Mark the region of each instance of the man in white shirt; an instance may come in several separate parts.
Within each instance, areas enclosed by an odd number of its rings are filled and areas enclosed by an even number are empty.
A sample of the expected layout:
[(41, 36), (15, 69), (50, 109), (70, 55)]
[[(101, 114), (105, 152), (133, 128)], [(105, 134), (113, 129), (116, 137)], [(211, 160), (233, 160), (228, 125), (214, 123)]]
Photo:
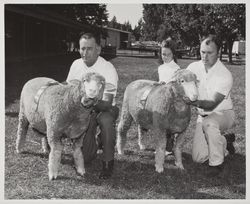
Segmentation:
[[(85, 162), (89, 162), (95, 158), (99, 146), (103, 149), (102, 160), (103, 167), (101, 172), (99, 178), (106, 179), (112, 175), (114, 163), (114, 157), (116, 134), (115, 127), (115, 123), (119, 113), (119, 109), (115, 105), (115, 97), (117, 92), (118, 80), (118, 75), (116, 70), (112, 64), (100, 56), (101, 50), (100, 42), (100, 38), (91, 33), (86, 33), (81, 35), (79, 42), (80, 50), (79, 50), (81, 57), (73, 62), (70, 68), (70, 70), (66, 81), (68, 82), (74, 79), (80, 79), (85, 73), (90, 72), (96, 72), (100, 74), (105, 78), (106, 82), (104, 92), (103, 100), (98, 103), (95, 108), (95, 112), (91, 115), (90, 124), (87, 132), (83, 140), (83, 147), (82, 149), (84, 157)], [(99, 135), (97, 142), (96, 140), (95, 136), (96, 134), (97, 126), (99, 126), (101, 131)], [(99, 144), (97, 145), (98, 140)]]
[(235, 135), (233, 134), (221, 135), (233, 126), (235, 118), (232, 101), (230, 95), (233, 83), (233, 78), (230, 72), (218, 58), (219, 54), (220, 44), (215, 35), (208, 35), (202, 40), (200, 48), (201, 59), (200, 61), (192, 63), (186, 68), (195, 73), (199, 82), (198, 86), (199, 96), (198, 101), (188, 103), (197, 107), (198, 115), (195, 133), (194, 135), (193, 142), (192, 157), (195, 162), (203, 163), (208, 160), (209, 162), (209, 167), (207, 173), (208, 176), (217, 176), (223, 169), (224, 156), (228, 153), (233, 154), (235, 151), (233, 144), (235, 140)]

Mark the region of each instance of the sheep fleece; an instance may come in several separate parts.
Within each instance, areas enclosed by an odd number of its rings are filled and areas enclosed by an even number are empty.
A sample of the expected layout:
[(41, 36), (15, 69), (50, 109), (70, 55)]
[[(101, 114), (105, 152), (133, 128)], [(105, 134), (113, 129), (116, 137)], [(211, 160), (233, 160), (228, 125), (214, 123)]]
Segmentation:
[(80, 97), (81, 91), (81, 85), (73, 85), (69, 84), (65, 85), (60, 84), (58, 85), (53, 85), (47, 88), (42, 94), (39, 101), (38, 105), (34, 102), (34, 97), (39, 89), (47, 83), (55, 80), (49, 78), (41, 77), (30, 80), (26, 83), (22, 90), (20, 104), (21, 102), (20, 110), (20, 114), (24, 114), (30, 124), (31, 127), (39, 131), (39, 132), (46, 133), (47, 129), (51, 128), (58, 133), (65, 133), (68, 137), (73, 138), (79, 137), (87, 129), (92, 108), (84, 108), (81, 104), (76, 102), (77, 97)]

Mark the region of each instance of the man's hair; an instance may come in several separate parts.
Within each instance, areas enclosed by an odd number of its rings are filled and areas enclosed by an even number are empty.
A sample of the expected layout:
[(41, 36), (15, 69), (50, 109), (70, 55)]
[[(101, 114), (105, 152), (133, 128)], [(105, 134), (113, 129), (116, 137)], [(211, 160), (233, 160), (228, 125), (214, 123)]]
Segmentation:
[(219, 38), (214, 34), (209, 34), (207, 35), (206, 35), (201, 38), (201, 42), (205, 41), (206, 45), (208, 45), (212, 42), (214, 42), (217, 48), (218, 53), (221, 47), (221, 42)]
[(82, 39), (91, 39), (91, 38), (95, 39), (96, 44), (99, 46), (100, 46), (100, 36), (99, 35), (95, 35), (95, 34), (88, 32), (90, 33), (86, 33), (82, 32), (80, 33), (80, 37), (79, 41)]

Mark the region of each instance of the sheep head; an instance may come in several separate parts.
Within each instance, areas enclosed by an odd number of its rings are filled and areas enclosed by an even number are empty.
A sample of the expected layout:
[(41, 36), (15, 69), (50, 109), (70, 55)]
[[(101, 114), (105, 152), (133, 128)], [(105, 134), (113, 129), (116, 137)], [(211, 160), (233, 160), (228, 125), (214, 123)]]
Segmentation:
[(179, 85), (174, 87), (176, 88), (173, 90), (175, 94), (180, 95), (183, 97), (187, 97), (190, 101), (196, 101), (198, 98), (198, 92), (197, 83), (198, 81), (196, 75), (192, 72), (186, 69), (179, 69), (175, 74), (173, 78), (173, 82), (174, 81)]
[(85, 93), (81, 99), (81, 102), (84, 107), (89, 107), (95, 105), (98, 101), (102, 99), (105, 85), (105, 78), (101, 75), (97, 73), (93, 72), (88, 72), (90, 73), (86, 73), (83, 77), (82, 80)]

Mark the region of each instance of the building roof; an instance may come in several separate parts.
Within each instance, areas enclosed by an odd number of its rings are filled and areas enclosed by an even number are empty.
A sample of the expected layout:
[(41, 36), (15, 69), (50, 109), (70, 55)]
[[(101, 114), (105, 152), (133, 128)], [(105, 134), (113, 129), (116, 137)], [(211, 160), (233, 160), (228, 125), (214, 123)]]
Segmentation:
[(115, 31), (124, 33), (128, 33), (128, 34), (132, 32), (122, 30), (109, 27), (105, 27), (107, 26), (103, 27), (105, 29)]
[[(90, 30), (94, 28), (97, 28), (97, 26), (93, 26), (85, 25), (81, 23), (74, 21), (63, 16), (59, 14), (57, 14), (53, 12), (48, 11), (39, 7), (35, 7), (34, 4), (5, 4), (5, 10), (10, 11), (24, 15), (34, 17), (38, 19), (59, 24), (78, 29), (88, 29)], [(127, 33), (129, 34), (130, 32), (104, 26), (103, 29), (111, 30), (123, 33)]]
[(43, 20), (50, 22), (56, 23), (62, 25), (79, 29), (79, 28), (84, 29), (90, 29), (93, 27), (86, 25), (84, 25), (75, 21), (69, 19), (62, 16), (58, 14), (47, 11), (38, 7), (36, 7), (32, 4), (6, 4), (5, 6), (5, 10), (10, 11), (24, 15), (34, 17), (38, 19)]

